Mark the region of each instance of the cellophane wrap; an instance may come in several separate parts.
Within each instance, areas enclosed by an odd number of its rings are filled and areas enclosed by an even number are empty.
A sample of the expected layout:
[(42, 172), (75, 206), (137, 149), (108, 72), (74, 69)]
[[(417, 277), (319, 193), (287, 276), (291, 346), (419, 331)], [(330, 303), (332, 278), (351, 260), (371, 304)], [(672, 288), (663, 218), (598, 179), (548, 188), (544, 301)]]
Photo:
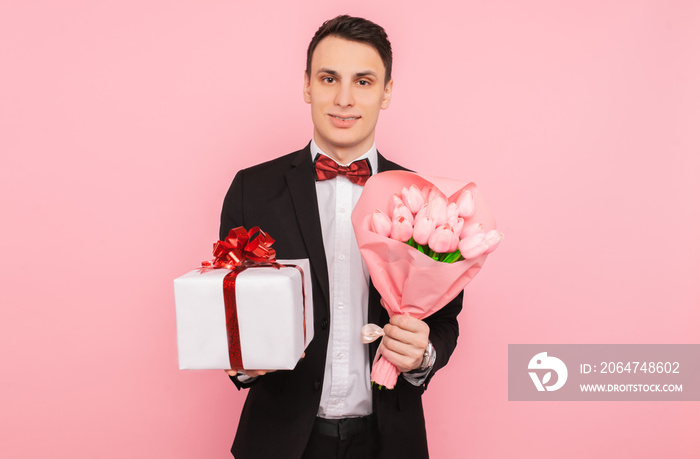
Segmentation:
[[(405, 243), (377, 234), (370, 229), (371, 214), (377, 209), (390, 216), (392, 195), (415, 184), (420, 189), (426, 186), (435, 186), (447, 196), (449, 202), (456, 202), (462, 191), (467, 188), (473, 192), (475, 209), (474, 213), (465, 224), (481, 222), (486, 230), (495, 229), (495, 222), (475, 184), (444, 178), (426, 176), (404, 171), (387, 171), (372, 176), (366, 184), (359, 200), (352, 213), (352, 223), (360, 251), (369, 271), (373, 283), (380, 294), (390, 317), (396, 314), (406, 314), (419, 319), (427, 317), (443, 307), (458, 295), (480, 270), (486, 258), (485, 254), (473, 259), (447, 263), (436, 261)], [(370, 377), (373, 382), (390, 389), (395, 386), (400, 371), (377, 352)]]

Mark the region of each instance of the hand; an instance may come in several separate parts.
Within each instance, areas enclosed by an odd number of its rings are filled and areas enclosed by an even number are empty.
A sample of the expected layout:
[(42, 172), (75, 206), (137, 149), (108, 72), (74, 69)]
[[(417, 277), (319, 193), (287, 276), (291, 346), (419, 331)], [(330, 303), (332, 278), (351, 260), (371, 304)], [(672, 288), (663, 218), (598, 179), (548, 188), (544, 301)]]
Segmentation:
[[(277, 370), (247, 370), (243, 369), (239, 370), (232, 369), (230, 370), (224, 370), (228, 375), (235, 378), (239, 371), (252, 378), (262, 376), (268, 373), (273, 372)], [(305, 353), (303, 353), (300, 360), (305, 357)]]
[(255, 377), (262, 376), (268, 373), (270, 373), (275, 371), (277, 370), (245, 370), (243, 369), (239, 370), (235, 370), (231, 369), (233, 370), (225, 370), (225, 371), (229, 376), (234, 377), (238, 374), (239, 371), (250, 377)]
[(407, 372), (419, 368), (422, 362), (425, 351), (428, 345), (430, 329), (428, 325), (423, 321), (407, 315), (395, 315), (390, 319), (390, 323), (384, 326), (385, 335), (379, 347), (379, 349), (384, 357), (398, 368), (400, 372)]

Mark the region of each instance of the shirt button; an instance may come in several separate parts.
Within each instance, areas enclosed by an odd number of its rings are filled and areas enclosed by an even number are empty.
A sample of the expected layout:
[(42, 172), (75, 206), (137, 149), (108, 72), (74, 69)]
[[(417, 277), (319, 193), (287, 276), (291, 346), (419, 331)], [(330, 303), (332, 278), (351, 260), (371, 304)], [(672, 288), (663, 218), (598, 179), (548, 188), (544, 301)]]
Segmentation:
[(344, 304), (343, 302), (339, 302), (337, 305), (338, 309), (342, 309), (344, 308)]
[(344, 213), (346, 212), (346, 208), (344, 207), (340, 207), (339, 211), (341, 212), (339, 213)]
[(338, 359), (342, 359), (344, 358), (344, 354), (342, 353), (338, 353), (337, 356)]
[(343, 260), (345, 259), (345, 255), (343, 254), (339, 254), (338, 257), (339, 260)]
[(329, 323), (327, 318), (323, 318), (321, 322), (321, 325), (322, 329), (327, 329)]
[(333, 399), (332, 402), (332, 404), (337, 405), (341, 402), (337, 399)]

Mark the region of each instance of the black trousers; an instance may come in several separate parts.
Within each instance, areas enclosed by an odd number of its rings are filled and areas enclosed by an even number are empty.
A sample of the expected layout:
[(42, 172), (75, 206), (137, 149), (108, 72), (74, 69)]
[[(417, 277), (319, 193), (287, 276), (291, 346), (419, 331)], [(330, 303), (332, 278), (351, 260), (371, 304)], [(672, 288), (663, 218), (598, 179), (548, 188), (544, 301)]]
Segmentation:
[(377, 455), (377, 430), (373, 416), (366, 419), (345, 419), (338, 421), (329, 421), (318, 418), (303, 455), (301, 459), (375, 459)]

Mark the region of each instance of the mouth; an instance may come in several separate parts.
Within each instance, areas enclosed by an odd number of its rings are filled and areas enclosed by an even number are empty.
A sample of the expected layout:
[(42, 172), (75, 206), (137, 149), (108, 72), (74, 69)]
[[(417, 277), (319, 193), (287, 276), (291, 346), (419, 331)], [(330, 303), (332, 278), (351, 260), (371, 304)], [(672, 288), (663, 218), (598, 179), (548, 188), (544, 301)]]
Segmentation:
[(331, 117), (341, 121), (352, 121), (356, 120), (360, 118), (359, 116), (351, 117), (343, 117), (335, 115), (330, 115)]

